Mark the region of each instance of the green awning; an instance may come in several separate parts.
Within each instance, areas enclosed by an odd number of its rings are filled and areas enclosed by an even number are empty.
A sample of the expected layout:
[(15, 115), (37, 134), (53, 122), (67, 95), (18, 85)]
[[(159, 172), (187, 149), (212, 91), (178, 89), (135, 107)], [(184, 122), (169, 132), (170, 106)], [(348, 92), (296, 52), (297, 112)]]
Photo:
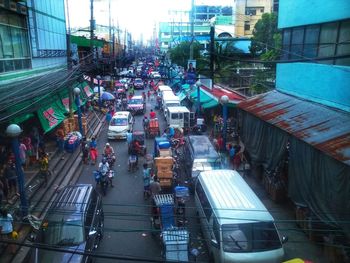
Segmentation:
[[(201, 105), (210, 101), (213, 100), (212, 97), (211, 97), (201, 90), (200, 91), (200, 101)], [(197, 101), (197, 97), (198, 93), (197, 89), (194, 89), (190, 94), (190, 96), (191, 100), (195, 102)]]
[(92, 89), (87, 82), (84, 82), (80, 84), (81, 86), (82, 92), (83, 90), (84, 96), (86, 96), (87, 98), (91, 98), (94, 94), (93, 90)]
[(219, 105), (219, 102), (213, 99), (211, 101), (201, 104), (201, 107), (205, 109), (211, 108), (215, 107)]
[[(90, 47), (91, 42), (90, 39), (84, 37), (71, 35), (70, 38), (70, 42), (74, 44), (77, 44), (78, 47)], [(93, 42), (93, 46), (99, 47), (103, 47), (105, 41), (101, 40), (93, 39), (92, 44)]]
[(35, 116), (34, 115), (33, 113), (27, 113), (22, 115), (21, 115), (17, 117), (16, 117), (10, 121), (12, 123), (19, 124)]
[(57, 96), (57, 100), (40, 108), (41, 109), (37, 110), (37, 114), (43, 129), (45, 133), (49, 132), (50, 131), (60, 124), (65, 118), (65, 114), (66, 110), (64, 106), (62, 104), (58, 97)]

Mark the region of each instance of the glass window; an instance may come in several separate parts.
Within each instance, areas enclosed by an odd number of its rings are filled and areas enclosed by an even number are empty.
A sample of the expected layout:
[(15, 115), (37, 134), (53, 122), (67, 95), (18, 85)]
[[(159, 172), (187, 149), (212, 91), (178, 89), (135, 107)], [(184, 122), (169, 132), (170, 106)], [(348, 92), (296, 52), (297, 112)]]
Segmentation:
[[(338, 23), (328, 23), (323, 25), (322, 25), (321, 29), (320, 38), (320, 44), (319, 48), (318, 57), (331, 57), (335, 55), (335, 44), (337, 36), (337, 32), (338, 26), (337, 28)], [(323, 61), (322, 63), (328, 63), (327, 61)]]
[(318, 43), (318, 40), (320, 28), (319, 25), (314, 25), (316, 26), (310, 26), (306, 27), (305, 36), (305, 44), (313, 44)]
[(210, 217), (212, 213), (213, 212), (209, 202), (202, 186), (198, 180), (198, 182), (196, 186), (196, 192), (200, 201), (202, 207), (206, 217), (209, 222)]
[(250, 252), (267, 251), (281, 248), (281, 244), (275, 225), (271, 222), (258, 222), (254, 223), (230, 224), (226, 224), (222, 226), (223, 248), (225, 252)]
[(283, 31), (283, 45), (288, 45), (290, 44), (291, 34), (291, 30), (289, 29), (287, 29)]
[(171, 115), (171, 119), (175, 120), (173, 119), (179, 119), (179, 117), (178, 113), (172, 113)]
[(45, 227), (43, 227), (41, 231), (42, 237), (42, 242), (48, 245), (61, 246), (72, 246), (80, 244), (84, 241), (84, 233), (82, 224), (81, 220), (65, 220), (67, 221), (55, 222), (47, 222)]
[(110, 126), (127, 126), (128, 124), (128, 122), (126, 118), (113, 118), (110, 123)]
[(11, 32), (9, 27), (7, 26), (0, 25), (0, 38), (3, 45), (3, 57), (6, 58), (13, 58), (13, 52), (11, 40)]
[(294, 28), (292, 32), (292, 44), (302, 44), (303, 42), (303, 40), (304, 28)]
[[(350, 32), (350, 20), (345, 21), (341, 22), (339, 34), (339, 41), (337, 47), (336, 55), (350, 55), (350, 44), (349, 40)], [(337, 59), (335, 64), (340, 65), (347, 65), (348, 67), (350, 60), (350, 58), (344, 58), (340, 59)]]

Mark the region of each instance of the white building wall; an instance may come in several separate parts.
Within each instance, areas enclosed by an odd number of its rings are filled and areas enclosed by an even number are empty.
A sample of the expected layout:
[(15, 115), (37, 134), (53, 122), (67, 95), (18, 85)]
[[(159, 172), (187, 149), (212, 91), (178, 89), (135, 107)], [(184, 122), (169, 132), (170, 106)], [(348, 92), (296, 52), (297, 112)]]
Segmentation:
[(66, 39), (66, 26), (65, 17), (64, 0), (28, 0), (29, 12), (29, 25), (31, 34), (32, 58), (32, 65), (33, 69), (44, 67), (57, 67), (66, 65), (67, 61), (66, 50), (67, 50)]

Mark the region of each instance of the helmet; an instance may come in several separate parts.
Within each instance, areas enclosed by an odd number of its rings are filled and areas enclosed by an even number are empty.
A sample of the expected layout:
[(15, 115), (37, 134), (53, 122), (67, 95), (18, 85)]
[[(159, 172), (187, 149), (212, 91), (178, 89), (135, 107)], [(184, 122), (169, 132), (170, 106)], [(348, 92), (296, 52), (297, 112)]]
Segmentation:
[(111, 145), (107, 142), (105, 146), (109, 147)]
[(107, 159), (105, 158), (104, 159), (103, 157), (102, 162), (104, 165), (107, 161)]

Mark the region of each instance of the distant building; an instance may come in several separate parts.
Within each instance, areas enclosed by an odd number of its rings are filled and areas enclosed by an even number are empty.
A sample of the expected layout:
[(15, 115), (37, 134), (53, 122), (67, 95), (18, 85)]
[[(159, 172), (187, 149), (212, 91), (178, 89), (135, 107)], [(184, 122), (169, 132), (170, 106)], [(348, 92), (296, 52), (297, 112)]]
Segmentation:
[[(256, 23), (261, 18), (263, 13), (270, 13), (274, 11), (274, 0), (234, 0), (233, 9), (234, 20), (235, 36), (238, 37), (252, 37), (252, 33)], [(276, 5), (275, 8), (279, 8)]]

